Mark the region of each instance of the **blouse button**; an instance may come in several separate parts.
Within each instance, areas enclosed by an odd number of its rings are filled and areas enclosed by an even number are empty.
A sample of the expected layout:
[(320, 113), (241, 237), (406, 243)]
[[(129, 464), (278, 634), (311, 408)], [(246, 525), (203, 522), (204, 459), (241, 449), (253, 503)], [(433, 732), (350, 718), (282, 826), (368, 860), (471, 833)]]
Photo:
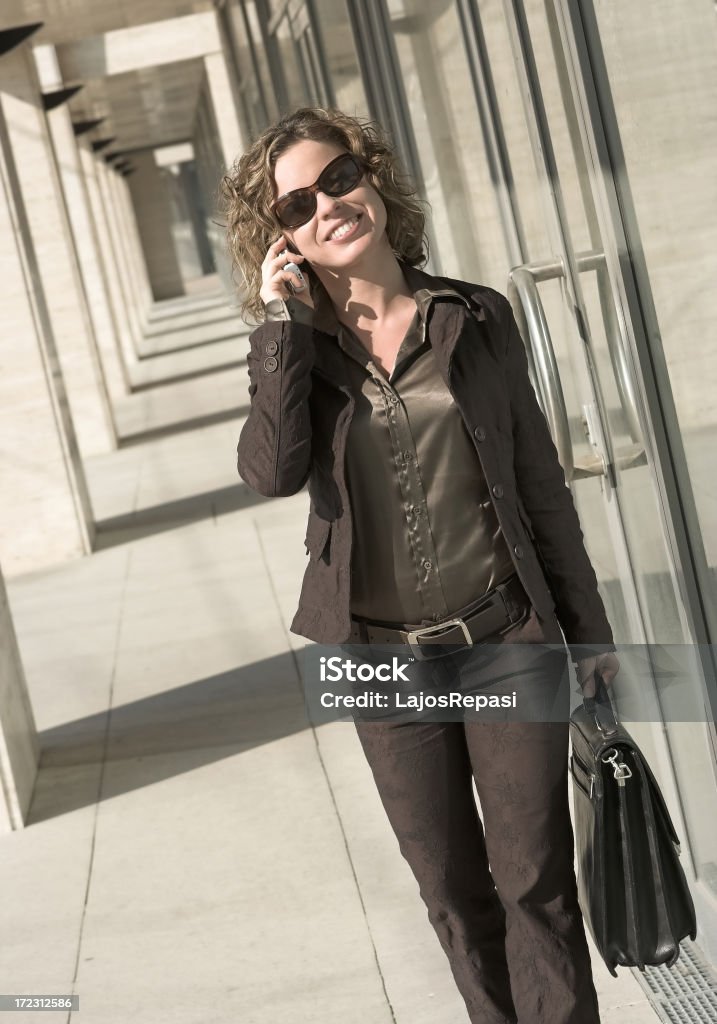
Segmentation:
[(423, 562), (423, 566), (426, 570), (430, 570), (432, 569), (432, 565), (431, 561), (427, 560)]

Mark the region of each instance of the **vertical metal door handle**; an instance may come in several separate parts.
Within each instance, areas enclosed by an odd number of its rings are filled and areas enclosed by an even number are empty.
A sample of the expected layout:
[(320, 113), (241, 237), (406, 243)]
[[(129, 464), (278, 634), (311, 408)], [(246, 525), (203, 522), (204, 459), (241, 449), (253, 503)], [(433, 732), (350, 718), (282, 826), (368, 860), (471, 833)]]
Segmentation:
[(526, 348), (529, 364), (534, 372), (543, 410), (549, 425), (567, 481), (572, 481), (575, 470), (567, 409), (548, 323), (534, 276), (527, 267), (516, 267), (509, 273), (508, 296), (515, 313)]

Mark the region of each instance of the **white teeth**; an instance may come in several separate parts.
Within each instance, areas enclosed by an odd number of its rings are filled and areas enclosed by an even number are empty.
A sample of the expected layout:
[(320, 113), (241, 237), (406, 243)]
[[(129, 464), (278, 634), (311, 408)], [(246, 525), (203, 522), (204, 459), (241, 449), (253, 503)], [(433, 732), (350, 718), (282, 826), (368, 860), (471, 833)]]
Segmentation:
[(330, 235), (330, 239), (334, 239), (342, 236), (352, 229), (355, 224), (357, 223), (358, 217), (355, 217), (345, 222)]

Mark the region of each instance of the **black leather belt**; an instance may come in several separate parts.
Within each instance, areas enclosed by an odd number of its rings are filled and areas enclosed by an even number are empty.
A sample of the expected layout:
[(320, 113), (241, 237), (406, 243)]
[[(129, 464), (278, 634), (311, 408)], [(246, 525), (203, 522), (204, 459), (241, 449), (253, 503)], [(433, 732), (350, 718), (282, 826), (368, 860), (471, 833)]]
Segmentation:
[(494, 635), (506, 632), (515, 625), (527, 618), (532, 605), (516, 573), (488, 592), (474, 604), (462, 612), (462, 617), (455, 617), (427, 626), (390, 626), (354, 617), (348, 643), (365, 644), (407, 644), (416, 658), (422, 660), (447, 653), (446, 648), (468, 648)]

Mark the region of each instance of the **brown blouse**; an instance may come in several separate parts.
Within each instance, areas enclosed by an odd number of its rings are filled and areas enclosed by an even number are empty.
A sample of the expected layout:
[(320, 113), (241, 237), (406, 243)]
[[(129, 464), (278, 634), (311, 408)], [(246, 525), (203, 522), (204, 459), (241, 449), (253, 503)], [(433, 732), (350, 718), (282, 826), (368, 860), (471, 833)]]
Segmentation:
[(324, 288), (313, 289), (315, 311), (295, 299), (267, 303), (267, 319), (310, 318), (318, 329), (335, 336), (344, 354), (356, 405), (346, 448), (346, 471), (354, 525), (354, 541), (351, 566), (351, 612), (356, 616), (393, 624), (425, 625), (459, 612), (514, 572), (513, 563), (490, 498), (479, 461), (459, 411), (437, 367), (425, 327), (434, 301), (467, 301), (453, 288), (434, 290), (412, 286), (410, 265), (402, 268), (416, 300), (416, 312), (399, 349), (393, 371), (388, 378), (352, 330), (339, 322)]

